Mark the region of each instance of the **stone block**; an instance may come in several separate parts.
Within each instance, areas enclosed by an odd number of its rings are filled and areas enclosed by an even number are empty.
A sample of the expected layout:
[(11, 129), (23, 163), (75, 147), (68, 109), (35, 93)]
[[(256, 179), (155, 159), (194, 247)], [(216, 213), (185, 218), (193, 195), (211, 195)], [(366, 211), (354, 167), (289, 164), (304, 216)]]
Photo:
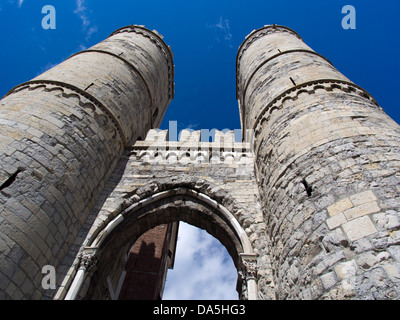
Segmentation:
[(392, 246), (388, 248), (388, 251), (392, 257), (394, 257), (399, 263), (400, 261), (400, 246)]
[(353, 205), (349, 198), (345, 198), (333, 204), (327, 208), (328, 212), (328, 213), (331, 217), (343, 211), (352, 207), (353, 207)]
[(372, 202), (361, 204), (356, 207), (351, 208), (343, 212), (347, 219), (350, 220), (369, 214), (378, 212), (381, 210), (380, 209), (378, 205), (375, 201), (373, 202)]
[(336, 277), (334, 272), (329, 272), (329, 273), (322, 275), (320, 278), (322, 282), (323, 287), (328, 290), (329, 289), (334, 286), (337, 282)]
[(400, 281), (400, 272), (398, 266), (390, 264), (388, 264), (383, 267), (386, 273), (390, 279), (391, 281), (399, 283)]
[(362, 254), (358, 257), (357, 262), (358, 265), (365, 269), (369, 269), (379, 262), (379, 258), (373, 254), (369, 252)]
[(358, 267), (355, 261), (353, 260), (345, 262), (344, 262), (337, 265), (334, 268), (335, 273), (338, 280), (341, 281), (344, 279), (351, 277), (355, 275), (356, 275), (357, 269)]
[(350, 201), (354, 204), (352, 205), (357, 206), (366, 203), (376, 201), (377, 199), (373, 192), (370, 190), (364, 192), (350, 196)]
[(364, 216), (355, 219), (343, 224), (342, 227), (349, 240), (353, 241), (357, 240), (374, 233), (377, 231), (374, 225), (368, 216)]
[(342, 212), (341, 212), (326, 220), (327, 226), (328, 224), (329, 229), (333, 229), (338, 227), (343, 224), (347, 222), (347, 220)]

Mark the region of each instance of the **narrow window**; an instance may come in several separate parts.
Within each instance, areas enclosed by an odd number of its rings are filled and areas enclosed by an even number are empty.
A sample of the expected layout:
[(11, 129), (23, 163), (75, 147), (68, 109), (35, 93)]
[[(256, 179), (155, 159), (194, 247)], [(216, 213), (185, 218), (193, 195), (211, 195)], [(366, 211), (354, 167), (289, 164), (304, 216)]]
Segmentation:
[(8, 187), (13, 183), (14, 183), (19, 173), (23, 171), (21, 168), (17, 168), (19, 169), (5, 181), (0, 187), (0, 191)]
[(308, 196), (310, 197), (312, 194), (312, 187), (308, 185), (307, 181), (303, 178), (302, 181), (301, 181), (306, 191)]
[(154, 122), (158, 115), (158, 109), (157, 107), (153, 114), (153, 122)]
[(92, 83), (86, 87), (84, 91), (87, 91), (90, 87), (94, 85), (94, 83)]

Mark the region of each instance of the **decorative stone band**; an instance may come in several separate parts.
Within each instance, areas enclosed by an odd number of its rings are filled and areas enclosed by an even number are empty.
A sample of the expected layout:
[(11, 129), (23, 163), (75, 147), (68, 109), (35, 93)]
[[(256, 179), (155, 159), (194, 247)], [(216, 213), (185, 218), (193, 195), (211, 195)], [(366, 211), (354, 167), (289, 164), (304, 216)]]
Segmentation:
[[(299, 34), (298, 34), (293, 30), (289, 28), (284, 26), (279, 26), (274, 24), (272, 25), (267, 25), (257, 30), (253, 30), (250, 34), (246, 36), (245, 40), (239, 48), (238, 53), (236, 59), (237, 84), (240, 82), (238, 81), (239, 77), (240, 63), (241, 58), (246, 50), (248, 49), (251, 44), (259, 38), (272, 33), (279, 32), (285, 32), (290, 33), (294, 35), (298, 38), (303, 41)], [(238, 90), (238, 85), (237, 88)]]
[(73, 85), (66, 83), (58, 81), (48, 80), (30, 80), (32, 81), (25, 82), (15, 87), (8, 92), (3, 98), (4, 98), (14, 93), (24, 90), (33, 90), (43, 86), (44, 90), (50, 92), (54, 90), (61, 89), (64, 93), (65, 97), (67, 97), (71, 94), (67, 91), (70, 91), (78, 97), (80, 101), (79, 105), (83, 108), (91, 110), (94, 113), (97, 109), (101, 111), (105, 116), (107, 120), (105, 124), (112, 123), (112, 128), (108, 129), (118, 133), (124, 146), (127, 146), (127, 140), (119, 123), (112, 113), (97, 99), (93, 96), (87, 92)]
[(150, 39), (150, 41), (154, 43), (161, 51), (165, 57), (167, 61), (169, 73), (168, 80), (169, 78), (169, 98), (174, 99), (174, 73), (173, 56), (172, 51), (170, 47), (166, 45), (163, 39), (163, 36), (159, 34), (156, 30), (151, 31), (147, 29), (143, 26), (137, 25), (131, 25), (129, 26), (123, 27), (113, 32), (109, 37), (120, 33), (129, 32), (133, 32), (137, 34), (140, 34)]
[(153, 111), (152, 113), (153, 107), (153, 98), (150, 90), (147, 83), (144, 78), (142, 74), (140, 73), (138, 69), (127, 60), (120, 56), (108, 51), (95, 49), (89, 49), (77, 53), (71, 56), (70, 58), (72, 57), (83, 53), (92, 52), (111, 55), (112, 56), (124, 62), (134, 73), (138, 74), (141, 79), (145, 85), (147, 94), (148, 94), (150, 102), (149, 108), (148, 108), (150, 116), (149, 117), (151, 120), (151, 124), (154, 125), (153, 116)]
[(79, 55), (83, 53), (88, 53), (93, 52), (103, 54), (107, 54), (112, 56), (124, 62), (132, 71), (138, 75), (145, 85), (147, 94), (148, 94), (150, 102), (150, 105), (148, 109), (150, 114), (150, 118), (153, 125), (153, 111), (152, 113), (153, 107), (153, 98), (151, 92), (147, 83), (145, 79), (138, 69), (132, 64), (127, 60), (120, 56), (114, 53), (108, 51), (95, 49), (88, 49), (83, 51), (82, 51), (75, 54), (68, 58), (69, 59), (77, 55)]
[[(153, 129), (148, 132), (145, 141), (137, 141), (132, 147), (128, 148), (131, 156), (135, 156), (137, 161), (141, 161), (151, 164), (159, 164), (166, 163), (170, 164), (180, 162), (188, 164), (189, 162), (194, 163), (231, 163), (236, 162), (240, 164), (245, 164), (253, 161), (253, 156), (251, 148), (253, 144), (249, 142), (235, 142), (235, 131), (224, 132), (216, 130), (214, 132), (214, 142), (201, 142), (201, 130), (191, 132), (188, 130), (182, 130), (179, 141), (168, 141), (168, 130), (157, 130)], [(252, 133), (248, 133), (248, 136), (252, 137)]]
[(243, 92), (240, 89), (240, 84), (242, 80), (238, 68), (237, 75), (237, 88), (236, 90), (237, 94), (236, 98), (240, 100), (240, 103), (243, 123), (245, 123), (246, 107), (245, 98), (248, 87), (252, 79), (259, 70), (266, 64), (272, 60), (280, 56), (293, 53), (297, 53), (299, 52), (312, 54), (320, 57), (325, 60), (334, 67), (332, 63), (328, 59), (316, 52), (312, 50), (300, 49), (293, 50), (288, 50), (274, 55), (262, 62), (250, 75), (246, 81)]
[(239, 83), (241, 82), (241, 76), (238, 70), (237, 81), (237, 99), (241, 100), (243, 104), (243, 110), (244, 108), (244, 101), (242, 101), (244, 98), (246, 94), (249, 85), (252, 79), (257, 72), (261, 68), (267, 63), (276, 58), (283, 55), (288, 54), (300, 52), (313, 54), (318, 56), (325, 60), (334, 67), (332, 63), (328, 59), (316, 52), (312, 50), (302, 49), (296, 49), (292, 50), (288, 50), (274, 55), (264, 61), (251, 73), (246, 82), (244, 85), (244, 89), (242, 93), (240, 89)]
[(141, 161), (145, 164), (154, 165), (161, 164), (168, 164), (170, 165), (179, 163), (188, 165), (191, 163), (195, 164), (208, 163), (214, 164), (221, 163), (229, 164), (236, 163), (240, 165), (243, 164), (251, 164), (253, 161), (253, 156), (252, 152), (231, 152), (211, 151), (207, 150), (203, 151), (194, 150), (176, 151), (157, 151), (151, 150), (147, 151), (133, 150), (130, 154), (136, 156), (136, 161)]
[(261, 120), (266, 117), (267, 112), (271, 113), (274, 110), (282, 108), (283, 104), (286, 99), (291, 99), (295, 100), (300, 93), (305, 92), (309, 93), (313, 93), (318, 89), (322, 89), (327, 91), (331, 91), (334, 89), (342, 90), (344, 92), (353, 92), (366, 99), (373, 102), (379, 109), (380, 107), (376, 101), (366, 90), (355, 84), (351, 82), (342, 80), (332, 79), (319, 79), (321, 80), (316, 80), (297, 85), (290, 88), (279, 95), (264, 107), (254, 122), (253, 127), (256, 139), (259, 134), (261, 129)]

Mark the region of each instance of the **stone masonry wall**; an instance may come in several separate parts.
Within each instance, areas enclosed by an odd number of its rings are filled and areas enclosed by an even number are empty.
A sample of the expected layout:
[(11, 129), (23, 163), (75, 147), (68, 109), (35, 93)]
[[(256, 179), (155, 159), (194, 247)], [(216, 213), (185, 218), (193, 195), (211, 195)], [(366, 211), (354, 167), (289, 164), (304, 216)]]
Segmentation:
[(327, 60), (306, 47), (299, 36), (288, 28), (273, 26), (267, 26), (248, 35), (238, 54), (238, 98), (240, 102), (244, 129), (254, 129), (255, 135), (254, 141), (256, 170), (266, 228), (277, 299), (399, 299), (400, 292), (400, 127), (386, 115), (369, 94), (340, 74)]
[(42, 269), (46, 264), (56, 267), (58, 285), (73, 260), (69, 258), (74, 250), (74, 244), (81, 235), (83, 226), (100, 192), (117, 164), (122, 153), (127, 145), (144, 136), (150, 128), (160, 122), (158, 115), (162, 116), (173, 95), (173, 75), (172, 54), (159, 35), (140, 27), (132, 26), (119, 30), (103, 42), (90, 49), (78, 54), (34, 79), (11, 90), (0, 102), (0, 295), (0, 299), (29, 299), (52, 298), (55, 291), (41, 289)]
[[(248, 236), (257, 259), (259, 282), (259, 297), (265, 299), (274, 299), (273, 284), (270, 272), (270, 263), (265, 245), (265, 226), (258, 201), (258, 191), (255, 181), (253, 156), (248, 143), (235, 143), (233, 132), (223, 133), (217, 131), (215, 135), (217, 142), (200, 142), (200, 131), (183, 131), (179, 142), (167, 141), (167, 131), (157, 132), (151, 129), (145, 141), (139, 141), (124, 155), (103, 191), (102, 195), (93, 210), (93, 222), (87, 225), (90, 230), (82, 248), (92, 244), (93, 240), (108, 223), (131, 205), (157, 193), (176, 188), (186, 188), (203, 193), (227, 208), (233, 214)], [(237, 265), (238, 251), (232, 245), (232, 239), (227, 239), (224, 231), (225, 223), (221, 221), (222, 225), (215, 225), (217, 216), (210, 208), (196, 205), (195, 199), (183, 196), (170, 200), (166, 200), (163, 210), (157, 211), (144, 220), (138, 218), (131, 223), (135, 225), (130, 234), (122, 229), (115, 231), (114, 240), (109, 240), (110, 252), (122, 252), (113, 256), (118, 257), (123, 255), (122, 251), (142, 233), (160, 223), (166, 223), (182, 220), (206, 230), (226, 245)], [(95, 286), (92, 282), (93, 289), (104, 287), (105, 277), (114, 276), (116, 285), (119, 275), (114, 275), (113, 262), (100, 260), (110, 255), (100, 247), (101, 254), (96, 269), (105, 275), (95, 275)], [(209, 219), (200, 215), (209, 211), (215, 218)], [(89, 287), (91, 298), (98, 297), (102, 290), (95, 294)], [(112, 261), (119, 261), (119, 258), (108, 258)], [(134, 216), (141, 217), (139, 213)]]

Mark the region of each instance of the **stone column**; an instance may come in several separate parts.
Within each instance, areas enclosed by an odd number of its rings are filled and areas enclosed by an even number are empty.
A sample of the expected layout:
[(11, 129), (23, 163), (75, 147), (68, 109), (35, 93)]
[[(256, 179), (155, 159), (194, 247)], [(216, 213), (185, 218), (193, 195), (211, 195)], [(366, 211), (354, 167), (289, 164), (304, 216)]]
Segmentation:
[(97, 263), (96, 254), (97, 253), (95, 248), (85, 248), (85, 250), (79, 254), (78, 259), (77, 268), (77, 272), (71, 285), (66, 295), (65, 300), (74, 300), (78, 297), (80, 289), (88, 276), (88, 274), (92, 272), (95, 267), (96, 263)]
[[(125, 147), (146, 136), (148, 130), (159, 125), (169, 103), (174, 96), (172, 52), (156, 31), (150, 31), (140, 26), (130, 26), (118, 30), (105, 40), (89, 49), (74, 55), (64, 62), (32, 80), (15, 87), (0, 102), (0, 232), (1, 236), (0, 265), (0, 299), (40, 299), (43, 295), (40, 285), (42, 277), (41, 268), (45, 265), (52, 265), (57, 268), (72, 245), (80, 246), (78, 234), (107, 179), (115, 167)], [(62, 272), (68, 265), (56, 270)], [(46, 292), (46, 297), (50, 298), (52, 293)]]
[(245, 283), (247, 299), (250, 300), (258, 300), (257, 271), (258, 271), (257, 262), (257, 258), (255, 254), (247, 254), (244, 253), (240, 254), (242, 266), (243, 266), (243, 270), (240, 275), (246, 283)]
[(243, 131), (253, 130), (256, 171), (268, 236), (267, 241), (273, 267), (277, 299), (386, 299), (399, 298), (400, 290), (400, 127), (379, 106), (369, 93), (346, 78), (326, 59), (307, 46), (298, 34), (289, 28), (273, 25), (252, 32), (240, 47), (237, 58), (237, 90)]

